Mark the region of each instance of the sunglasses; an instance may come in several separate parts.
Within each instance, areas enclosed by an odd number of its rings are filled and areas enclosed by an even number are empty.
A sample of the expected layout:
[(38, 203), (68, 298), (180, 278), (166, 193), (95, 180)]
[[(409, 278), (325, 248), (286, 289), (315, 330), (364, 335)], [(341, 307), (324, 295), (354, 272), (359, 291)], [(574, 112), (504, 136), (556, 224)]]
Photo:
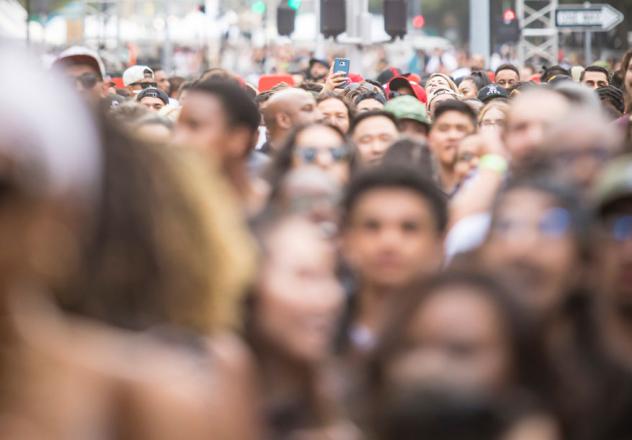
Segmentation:
[(347, 160), (349, 156), (349, 149), (345, 146), (341, 146), (339, 147), (335, 147), (329, 148), (325, 150), (319, 148), (313, 147), (306, 147), (298, 148), (295, 153), (297, 157), (299, 157), (302, 162), (306, 164), (312, 164), (316, 162), (320, 153), (327, 150), (330, 155), (331, 159), (335, 162), (341, 162)]
[(155, 82), (137, 82), (130, 85), (135, 86), (141, 86), (143, 90), (151, 87), (153, 88), (157, 88), (158, 84)]
[(96, 74), (92, 73), (86, 73), (74, 78), (76, 85), (77, 83), (81, 84), (82, 88), (88, 90), (94, 88), (99, 80), (99, 78)]
[(632, 215), (628, 214), (629, 215), (621, 215), (613, 217), (606, 221), (604, 225), (606, 233), (615, 241), (621, 243), (632, 239)]
[(569, 212), (562, 208), (553, 208), (548, 210), (543, 214), (535, 225), (531, 225), (526, 221), (518, 219), (500, 219), (495, 226), (494, 229), (499, 236), (506, 238), (518, 237), (527, 229), (536, 229), (540, 236), (549, 239), (558, 239), (562, 238), (569, 232), (571, 225), (571, 217)]

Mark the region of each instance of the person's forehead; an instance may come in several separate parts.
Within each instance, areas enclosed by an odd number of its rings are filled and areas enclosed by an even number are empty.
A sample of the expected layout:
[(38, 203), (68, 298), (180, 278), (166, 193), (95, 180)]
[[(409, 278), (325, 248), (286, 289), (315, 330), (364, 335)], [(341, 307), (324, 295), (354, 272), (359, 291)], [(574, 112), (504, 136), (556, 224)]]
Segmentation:
[(379, 115), (377, 116), (373, 116), (366, 118), (359, 123), (355, 131), (356, 136), (363, 132), (375, 132), (392, 131), (390, 130), (397, 131), (396, 125), (386, 116)]
[(482, 117), (483, 120), (486, 120), (495, 118), (499, 117), (503, 117), (506, 115), (499, 109), (494, 107), (490, 107), (485, 113)]
[(585, 81), (588, 77), (596, 78), (597, 77), (601, 77), (598, 79), (607, 79), (607, 75), (603, 72), (597, 71), (587, 71), (584, 73), (584, 77)]
[[(426, 198), (411, 188), (396, 186), (377, 186), (366, 191), (359, 197), (357, 206), (367, 209), (379, 211), (384, 210), (385, 206), (383, 202), (388, 201), (401, 208), (400, 211), (406, 211), (412, 208), (427, 211), (428, 214), (431, 215), (429, 203)], [(387, 207), (386, 211), (393, 211), (391, 207)]]
[(316, 100), (312, 94), (306, 91), (302, 90), (299, 91), (301, 92), (297, 92), (294, 97), (291, 98), (292, 101), (296, 102), (299, 106), (303, 106), (307, 104), (316, 104)]
[(458, 111), (454, 110), (448, 110), (440, 115), (439, 117), (434, 120), (435, 124), (446, 123), (458, 123), (467, 122), (472, 124), (471, 119), (466, 115)]
[(309, 127), (301, 131), (296, 138), (296, 146), (321, 146), (327, 144), (340, 145), (344, 140), (340, 135), (340, 134), (330, 127), (318, 125), (317, 126)]
[(141, 99), (140, 102), (143, 103), (158, 104), (156, 103), (164, 104), (162, 100), (159, 98), (151, 96), (146, 96)]
[(511, 69), (504, 69), (500, 71), (499, 71), (497, 75), (496, 75), (497, 77), (502, 76), (519, 76), (519, 74), (513, 70)]
[(87, 73), (91, 73), (98, 74), (97, 69), (93, 65), (84, 63), (70, 63), (63, 66), (65, 72), (73, 76), (76, 76)]
[(325, 100), (324, 100), (319, 103), (319, 107), (323, 109), (342, 110), (346, 111), (346, 108), (343, 102), (338, 99), (334, 98), (330, 98)]
[[(537, 215), (543, 210), (553, 207), (556, 204), (554, 196), (551, 194), (535, 188), (523, 187), (519, 187), (510, 190), (501, 196), (496, 214), (504, 217), (508, 215), (523, 217), (533, 217)], [(529, 206), (529, 209), (521, 210), (516, 210), (515, 206)]]
[(541, 120), (551, 120), (553, 123), (560, 115), (564, 113), (568, 106), (568, 104), (564, 98), (552, 92), (547, 92), (540, 91), (532, 93), (524, 93), (518, 96), (512, 103), (510, 107), (509, 120), (517, 120), (527, 118)]
[(185, 109), (190, 113), (191, 113), (198, 118), (215, 118), (224, 115), (223, 108), (221, 101), (218, 97), (210, 93), (200, 91), (190, 90), (187, 95), (187, 99), (183, 106), (183, 110)]

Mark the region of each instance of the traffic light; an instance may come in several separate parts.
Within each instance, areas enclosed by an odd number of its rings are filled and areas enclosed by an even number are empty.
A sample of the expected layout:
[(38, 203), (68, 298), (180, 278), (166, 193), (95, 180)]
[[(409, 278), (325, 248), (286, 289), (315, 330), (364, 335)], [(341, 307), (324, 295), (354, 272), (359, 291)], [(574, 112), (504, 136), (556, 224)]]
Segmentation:
[(412, 20), (412, 24), (415, 29), (420, 29), (424, 27), (425, 23), (425, 17), (422, 15), (416, 15)]
[(515, 43), (519, 41), (521, 32), (520, 31), (519, 22), (516, 13), (512, 8), (505, 8), (502, 15), (498, 28), (497, 42), (500, 44)]
[(292, 8), (286, 4), (280, 4), (277, 8), (277, 30), (279, 35), (284, 36), (289, 36), (293, 33), (295, 28), (295, 24), (296, 10)]
[(320, 30), (325, 38), (333, 37), (334, 38), (346, 31), (346, 7), (345, 0), (320, 0), (321, 12)]
[(264, 1), (262, 0), (256, 0), (251, 6), (251, 11), (257, 14), (262, 15), (266, 12), (266, 5)]
[(299, 9), (301, 4), (301, 0), (288, 0), (288, 6), (292, 9), (297, 10)]
[(398, 37), (403, 38), (407, 32), (407, 0), (384, 0), (384, 24), (386, 33), (394, 39)]

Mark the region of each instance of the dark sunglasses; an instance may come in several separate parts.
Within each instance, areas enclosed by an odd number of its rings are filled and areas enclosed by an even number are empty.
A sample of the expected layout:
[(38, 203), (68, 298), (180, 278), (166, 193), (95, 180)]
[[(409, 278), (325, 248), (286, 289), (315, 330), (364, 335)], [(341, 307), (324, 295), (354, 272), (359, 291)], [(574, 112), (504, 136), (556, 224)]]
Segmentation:
[(138, 85), (142, 87), (142, 89), (146, 89), (151, 87), (156, 88), (157, 88), (158, 84), (155, 82), (137, 82), (132, 84), (132, 86), (134, 86)]
[(628, 214), (629, 215), (621, 215), (613, 217), (607, 220), (604, 225), (606, 233), (615, 241), (621, 243), (632, 239), (632, 215)]
[[(312, 164), (317, 161), (319, 154), (324, 150), (314, 147), (302, 147), (297, 149), (295, 153), (301, 160), (303, 162), (307, 164)], [(334, 147), (326, 149), (329, 153), (331, 157), (334, 162), (341, 162), (347, 160), (349, 157), (349, 149), (345, 146), (341, 146), (339, 147)]]
[(558, 239), (564, 237), (571, 228), (571, 217), (569, 212), (562, 208), (553, 208), (546, 211), (540, 218), (536, 225), (532, 226), (525, 222), (515, 219), (500, 219), (493, 228), (501, 237), (508, 237), (517, 236), (525, 230), (534, 227), (542, 237), (553, 239)]
[(92, 73), (85, 73), (75, 78), (75, 83), (77, 83), (81, 84), (82, 88), (87, 89), (91, 89), (95, 87), (99, 79), (99, 78), (96, 74)]

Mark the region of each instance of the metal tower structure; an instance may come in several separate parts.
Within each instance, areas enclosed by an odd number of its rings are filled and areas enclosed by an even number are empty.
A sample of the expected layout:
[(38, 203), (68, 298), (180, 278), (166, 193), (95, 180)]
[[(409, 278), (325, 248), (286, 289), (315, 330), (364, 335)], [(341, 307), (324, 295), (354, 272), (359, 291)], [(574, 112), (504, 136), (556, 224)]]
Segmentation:
[(519, 60), (522, 64), (529, 63), (540, 65), (544, 62), (549, 66), (557, 64), (558, 46), (558, 32), (555, 25), (555, 11), (558, 5), (558, 0), (516, 0), (516, 10), (521, 30), (521, 37), (518, 46), (518, 56)]

